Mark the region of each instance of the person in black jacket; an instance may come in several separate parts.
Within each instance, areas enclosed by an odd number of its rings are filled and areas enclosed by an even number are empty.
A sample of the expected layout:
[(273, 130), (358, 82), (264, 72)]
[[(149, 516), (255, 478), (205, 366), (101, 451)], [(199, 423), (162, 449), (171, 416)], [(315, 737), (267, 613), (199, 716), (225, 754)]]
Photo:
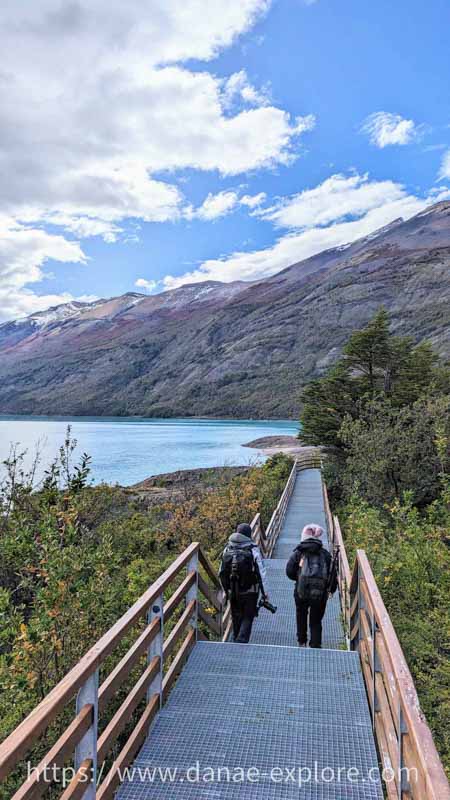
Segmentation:
[(322, 620), (324, 615), (329, 594), (333, 594), (337, 587), (337, 576), (332, 568), (332, 561), (330, 553), (323, 545), (324, 530), (318, 525), (308, 524), (302, 531), (300, 544), (296, 547), (288, 561), (286, 568), (287, 577), (296, 582), (294, 593), (296, 608), (298, 644), (302, 647), (306, 647), (307, 643), (308, 615), (309, 615), (310, 637), (310, 648), (320, 648), (322, 643)]
[[(250, 525), (246, 523), (241, 523), (230, 537), (222, 557), (219, 573), (222, 586), (231, 604), (231, 609), (234, 641), (240, 643), (249, 643), (253, 622), (257, 615), (258, 601), (260, 591), (268, 601), (268, 589), (266, 571), (259, 547), (252, 540), (252, 530)], [(233, 588), (233, 564), (235, 564), (237, 584)]]

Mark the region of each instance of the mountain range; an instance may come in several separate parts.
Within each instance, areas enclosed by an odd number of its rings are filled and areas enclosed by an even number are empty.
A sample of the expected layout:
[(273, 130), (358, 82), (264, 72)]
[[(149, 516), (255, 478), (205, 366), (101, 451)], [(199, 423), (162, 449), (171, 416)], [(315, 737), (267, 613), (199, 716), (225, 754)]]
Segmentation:
[(0, 325), (0, 413), (36, 414), (242, 417), (296, 417), (298, 412), (300, 388), (309, 380), (321, 374), (337, 359), (351, 331), (363, 327), (382, 304), (390, 313), (394, 332), (430, 342), (444, 356), (450, 355), (450, 202), (440, 202), (406, 221), (400, 219), (356, 242), (317, 254), (261, 281), (225, 283), (206, 281), (150, 296), (132, 293), (91, 303), (73, 302)]

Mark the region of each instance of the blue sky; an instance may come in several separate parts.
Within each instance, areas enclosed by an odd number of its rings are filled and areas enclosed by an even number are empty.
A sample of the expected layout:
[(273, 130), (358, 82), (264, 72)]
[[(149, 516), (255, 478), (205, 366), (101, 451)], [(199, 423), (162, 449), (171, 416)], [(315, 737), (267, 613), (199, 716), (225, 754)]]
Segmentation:
[(450, 5), (447, 0), (378, 2), (359, 0), (210, 0), (203, 3), (177, 0), (63, 2), (40, 0), (20, 10), (8, 0), (0, 12), (2, 43), (11, 78), (0, 85), (4, 122), (0, 142), (0, 159), (3, 175), (0, 252), (0, 320), (15, 317), (75, 298), (105, 297), (131, 291), (159, 291), (196, 280), (256, 280), (322, 249), (359, 237), (399, 216), (409, 216), (450, 193)]

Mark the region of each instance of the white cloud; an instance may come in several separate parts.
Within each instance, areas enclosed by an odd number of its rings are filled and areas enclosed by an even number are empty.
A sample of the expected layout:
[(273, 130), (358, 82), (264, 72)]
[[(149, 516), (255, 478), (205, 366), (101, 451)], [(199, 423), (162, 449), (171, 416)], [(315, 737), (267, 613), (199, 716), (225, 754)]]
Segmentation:
[(349, 215), (360, 216), (371, 210), (403, 198), (405, 192), (400, 185), (389, 181), (369, 181), (368, 176), (335, 174), (316, 187), (284, 199), (271, 208), (260, 212), (261, 216), (273, 222), (279, 227), (298, 229), (324, 225), (341, 220)]
[(266, 86), (258, 90), (251, 84), (244, 69), (239, 72), (235, 73), (225, 81), (222, 96), (222, 104), (225, 109), (230, 109), (236, 100), (242, 100), (250, 105), (260, 106), (269, 105), (270, 95), (269, 87)]
[(158, 282), (153, 280), (149, 280), (142, 278), (138, 278), (135, 282), (135, 287), (144, 289), (149, 292), (153, 291), (157, 286)]
[(245, 195), (240, 197), (238, 192), (234, 190), (225, 190), (216, 194), (210, 193), (206, 198), (200, 207), (196, 209), (189, 207), (184, 210), (184, 215), (189, 219), (199, 219), (205, 221), (211, 221), (219, 218), (231, 212), (240, 206), (245, 206), (251, 209), (255, 209), (263, 203), (267, 195), (263, 192), (256, 195)]
[[(280, 225), (289, 228), (291, 232), (283, 236), (271, 247), (251, 252), (236, 252), (229, 256), (205, 261), (197, 269), (179, 277), (167, 276), (164, 281), (165, 288), (172, 288), (195, 281), (216, 280), (228, 282), (234, 280), (259, 280), (324, 250), (349, 243), (369, 234), (400, 217), (407, 219), (433, 203), (450, 196), (450, 192), (443, 190), (437, 195), (433, 191), (425, 199), (409, 194), (402, 186), (389, 181), (385, 182), (369, 181), (368, 177), (354, 175), (347, 177), (337, 175), (331, 177), (315, 188), (281, 201), (278, 207), (269, 210), (267, 217)], [(341, 203), (347, 208), (344, 212)]]
[(411, 143), (421, 135), (422, 128), (416, 124), (413, 120), (403, 118), (401, 115), (388, 112), (380, 111), (369, 115), (362, 126), (361, 131), (368, 134), (370, 139), (371, 143), (380, 148), (392, 145), (406, 145)]
[[(2, 173), (0, 212), (27, 226), (52, 225), (78, 237), (101, 236), (110, 243), (123, 234), (126, 220), (160, 221), (182, 219), (185, 201), (172, 176), (176, 170), (190, 168), (229, 175), (291, 162), (297, 139), (310, 125), (310, 117), (292, 119), (287, 112), (270, 104), (266, 89), (253, 86), (243, 71), (227, 79), (183, 66), (189, 59), (208, 61), (253, 26), (268, 9), (272, 0), (210, 0), (206, 5), (195, 0), (128, 0), (79, 0), (65, 4), (57, 0), (40, 0), (24, 4), (3, 0), (0, 10), (3, 72), (0, 76), (0, 169)], [(229, 93), (233, 93), (232, 108), (226, 108)], [(40, 260), (39, 246), (33, 258)]]
[[(210, 59), (250, 26), (269, 6), (268, 0), (210, 0), (207, 15), (196, 0), (152, 0), (148, 3), (92, 0), (62, 6), (57, 0), (44, 0), (21, 7), (7, 0), (1, 10), (3, 56), (10, 72), (0, 84), (3, 132), (1, 139), (8, 191), (4, 193), (5, 210), (18, 216), (27, 213), (41, 220), (58, 213), (72, 217), (76, 226), (78, 217), (109, 222), (135, 217), (150, 221), (176, 218), (182, 199), (172, 183), (151, 178), (152, 172), (191, 168), (231, 174), (286, 162), (292, 157), (292, 140), (304, 130), (284, 110), (268, 105), (262, 91), (252, 86), (243, 70), (224, 81), (207, 72), (193, 72), (179, 65), (188, 58)], [(241, 101), (232, 114), (224, 114), (223, 105), (231, 91)]]
[(446, 179), (446, 178), (450, 179), (450, 149), (444, 155), (442, 161), (439, 176), (440, 179)]
[(69, 293), (43, 295), (39, 296), (29, 288), (29, 284), (38, 283), (44, 276), (42, 267), (46, 260), (51, 258), (63, 263), (86, 263), (86, 257), (78, 242), (69, 241), (60, 235), (53, 235), (39, 229), (34, 229), (17, 224), (14, 220), (3, 217), (0, 220), (0, 320), (22, 316), (74, 298)]
[(247, 206), (251, 209), (255, 209), (264, 203), (266, 199), (266, 192), (261, 192), (253, 196), (248, 195), (244, 195), (240, 200), (240, 204)]
[(192, 216), (207, 221), (213, 220), (225, 215), (235, 208), (238, 202), (238, 196), (236, 192), (232, 191), (223, 191), (214, 195), (210, 193), (206, 198), (200, 208), (193, 212), (192, 211)]

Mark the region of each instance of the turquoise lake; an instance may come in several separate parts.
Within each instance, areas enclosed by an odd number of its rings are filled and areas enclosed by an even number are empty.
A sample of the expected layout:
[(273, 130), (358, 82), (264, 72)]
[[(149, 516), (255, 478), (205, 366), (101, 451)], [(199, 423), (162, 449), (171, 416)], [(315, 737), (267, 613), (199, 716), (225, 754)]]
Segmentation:
[(30, 463), (38, 445), (41, 456), (40, 474), (53, 459), (64, 440), (67, 425), (71, 425), (72, 435), (79, 442), (74, 455), (86, 452), (92, 457), (92, 477), (95, 483), (102, 482), (130, 485), (152, 475), (183, 469), (218, 466), (244, 465), (263, 460), (263, 455), (258, 450), (242, 447), (250, 441), (265, 436), (285, 434), (294, 436), (300, 427), (295, 422), (279, 420), (257, 421), (250, 420), (168, 419), (81, 417), (34, 417), (0, 416), (0, 463), (7, 458), (12, 444), (17, 444), (20, 450), (27, 451), (26, 460)]

